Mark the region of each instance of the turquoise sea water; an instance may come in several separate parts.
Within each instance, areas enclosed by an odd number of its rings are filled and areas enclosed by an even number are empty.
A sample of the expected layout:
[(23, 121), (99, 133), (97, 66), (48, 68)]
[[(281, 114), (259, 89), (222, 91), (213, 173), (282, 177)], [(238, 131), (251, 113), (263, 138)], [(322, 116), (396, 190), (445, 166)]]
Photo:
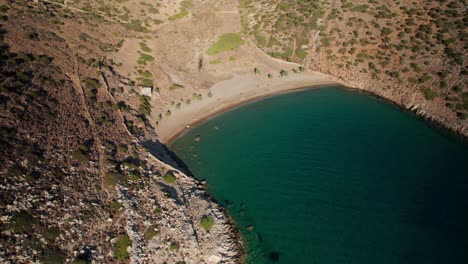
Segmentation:
[[(401, 263), (468, 263), (468, 144), (447, 136), (412, 115), (367, 95), (339, 88), (318, 88), (269, 98), (243, 106), (210, 119), (179, 138), (172, 144), (171, 149), (181, 158), (196, 177), (207, 180), (209, 192), (230, 211), (245, 239), (249, 263), (313, 263), (326, 264), (347, 263), (370, 264)], [(193, 141), (198, 134), (201, 138), (200, 142)]]

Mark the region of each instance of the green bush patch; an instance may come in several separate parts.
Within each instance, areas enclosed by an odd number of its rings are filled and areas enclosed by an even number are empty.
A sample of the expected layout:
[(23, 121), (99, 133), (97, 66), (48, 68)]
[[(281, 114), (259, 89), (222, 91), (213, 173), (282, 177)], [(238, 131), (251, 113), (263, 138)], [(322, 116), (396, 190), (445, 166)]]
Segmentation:
[(179, 250), (180, 249), (180, 245), (176, 242), (172, 242), (170, 246), (170, 249), (173, 250)]
[(147, 240), (150, 240), (158, 234), (159, 233), (155, 230), (156, 228), (157, 227), (153, 225), (151, 226), (145, 231), (144, 236)]
[(246, 43), (245, 42), (239, 33), (227, 33), (222, 35), (221, 35), (217, 41), (208, 49), (207, 54), (210, 55), (215, 55), (221, 52), (233, 50), (242, 45)]
[(423, 91), (424, 96), (426, 100), (432, 101), (437, 95), (437, 93), (428, 88), (424, 88)]
[(139, 44), (142, 51), (145, 52), (150, 52), (153, 50), (146, 45), (146, 43), (142, 42), (141, 42)]
[(188, 15), (189, 13), (187, 9), (185, 8), (181, 8), (181, 9), (178, 13), (174, 15), (169, 17), (168, 20), (172, 21), (183, 18), (184, 17)]
[(185, 87), (183, 86), (178, 84), (174, 84), (168, 88), (170, 89), (168, 90), (172, 91), (177, 89), (181, 89)]
[(115, 257), (120, 261), (124, 261), (124, 260), (129, 258), (129, 254), (127, 251), (127, 247), (131, 246), (132, 244), (132, 242), (130, 238), (126, 235), (119, 237), (115, 245), (114, 252), (114, 257)]
[(210, 231), (213, 225), (214, 225), (214, 221), (213, 217), (209, 216), (205, 216), (200, 220), (200, 224), (201, 228), (205, 230), (206, 231)]
[(168, 173), (163, 176), (163, 180), (167, 183), (174, 183), (176, 181), (176, 177), (172, 174), (170, 173)]

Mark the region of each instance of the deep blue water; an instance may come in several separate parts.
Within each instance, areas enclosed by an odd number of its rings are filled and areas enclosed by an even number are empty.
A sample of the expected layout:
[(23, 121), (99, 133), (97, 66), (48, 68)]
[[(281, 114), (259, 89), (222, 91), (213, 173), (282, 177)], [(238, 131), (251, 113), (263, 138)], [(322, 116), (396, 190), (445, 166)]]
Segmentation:
[[(229, 210), (245, 238), (249, 263), (317, 263), (324, 264), (347, 263), (365, 264), (406, 263), (468, 263), (468, 145), (444, 134), (414, 116), (367, 95), (339, 88), (319, 88), (276, 96), (248, 104), (215, 117), (189, 131), (174, 142), (171, 148), (186, 164), (196, 177), (207, 180), (209, 192)], [(200, 143), (193, 140), (198, 134), (201, 138)]]

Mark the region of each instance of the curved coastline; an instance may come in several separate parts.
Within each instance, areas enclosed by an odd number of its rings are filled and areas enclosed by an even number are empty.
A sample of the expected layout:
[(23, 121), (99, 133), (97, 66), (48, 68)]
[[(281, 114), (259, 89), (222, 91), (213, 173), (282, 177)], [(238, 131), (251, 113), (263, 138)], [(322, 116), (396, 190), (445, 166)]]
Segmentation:
[[(438, 138), (445, 142), (442, 135), (431, 128), (425, 121), (411, 114), (402, 112), (397, 108), (363, 92), (356, 92), (338, 87), (318, 89), (309, 89), (299, 92), (293, 92), (278, 96), (273, 96), (254, 103), (249, 103), (212, 118), (193, 128), (170, 145), (176, 153), (185, 160), (194, 173), (207, 181), (210, 193), (216, 196), (236, 219), (239, 228), (244, 232), (247, 252), (252, 252), (252, 248), (264, 248), (264, 253), (273, 250), (280, 252), (290, 252), (265, 241), (265, 247), (251, 247), (251, 238), (257, 234), (247, 229), (251, 224), (264, 236), (271, 231), (259, 227), (261, 219), (269, 219), (270, 227), (276, 227), (277, 222), (287, 226), (284, 222), (272, 216), (266, 218), (263, 213), (259, 214), (261, 218), (253, 221), (251, 213), (257, 208), (272, 208), (267, 196), (257, 196), (258, 189), (272, 192), (273, 196), (278, 187), (290, 185), (284, 183), (288, 177), (284, 168), (270, 170), (268, 164), (282, 164), (281, 160), (295, 161), (303, 157), (305, 168), (314, 168), (326, 175), (333, 172), (340, 178), (339, 168), (347, 171), (347, 157), (355, 157), (362, 165), (349, 161), (350, 167), (357, 168), (351, 174), (360, 179), (361, 168), (367, 167), (366, 162), (385, 165), (371, 170), (370, 177), (375, 183), (382, 184), (384, 190), (393, 190), (392, 166), (399, 163), (388, 162), (385, 155), (370, 155), (369, 160), (358, 158), (362, 155), (348, 155), (353, 148), (339, 147), (338, 141), (328, 140), (316, 141), (315, 139), (328, 135), (343, 142), (342, 146), (347, 146), (347, 137), (352, 138), (359, 150), (366, 141), (371, 144), (370, 149), (385, 151), (391, 141), (400, 153), (406, 155), (398, 169), (406, 175), (414, 175), (412, 170), (418, 171), (419, 162), (412, 162), (414, 157), (429, 164), (441, 164), (426, 161), (432, 157), (442, 162), (444, 158), (437, 154), (439, 149), (411, 147), (410, 142), (423, 142), (422, 146), (431, 146), (430, 142), (439, 142)], [(332, 113), (324, 118), (319, 107), (329, 93), (340, 93), (346, 100), (328, 100), (321, 109)], [(324, 156), (344, 161), (338, 165), (331, 163), (331, 167), (321, 166), (315, 163)], [(279, 175), (278, 180), (270, 180), (279, 184), (274, 188), (264, 188), (259, 182), (267, 180), (274, 175)], [(302, 141), (317, 142), (310, 152), (301, 149)], [(408, 123), (428, 133), (429, 137), (405, 128)], [(338, 149), (335, 155), (322, 155), (322, 148)], [(416, 181), (415, 186), (422, 186), (426, 183), (432, 186), (432, 177), (423, 177), (429, 181)], [(361, 101), (378, 109), (384, 109), (384, 113), (369, 111)], [(388, 182), (377, 176), (384, 168), (390, 177)], [(246, 201), (247, 197), (263, 202), (256, 208)], [(319, 132), (321, 128), (329, 126), (330, 122), (335, 122), (336, 126), (331, 126), (330, 133)], [(266, 176), (258, 182), (251, 182), (248, 175)], [(236, 182), (236, 174), (247, 176), (236, 186), (229, 183)], [(274, 161), (268, 153), (281, 153), (279, 160)], [(309, 191), (313, 197), (317, 190), (307, 187), (303, 192)], [(295, 102), (292, 98), (305, 101), (309, 104), (299, 103), (296, 108)], [(282, 192), (283, 196), (289, 199), (299, 192), (293, 191), (292, 196)], [(201, 142), (193, 142), (197, 135), (203, 136)], [(275, 240), (285, 234), (284, 230), (273, 237)], [(290, 117), (296, 120), (305, 120), (304, 124), (298, 125)], [(374, 148), (373, 141), (384, 142), (379, 146)], [(333, 191), (334, 184), (327, 181), (326, 185)], [(288, 143), (288, 138), (297, 138), (294, 144)], [(293, 175), (300, 172), (295, 165), (292, 170)], [(383, 133), (368, 132), (375, 127)], [(263, 153), (251, 152), (253, 143), (255, 151), (261, 149)], [(274, 202), (273, 210), (280, 208), (279, 203)], [(242, 210), (244, 202), (247, 209), (245, 217)], [(358, 119), (347, 118), (354, 112)], [(265, 144), (264, 138), (270, 138), (270, 144)], [(333, 110), (335, 105), (344, 110)], [(227, 149), (231, 150), (222, 155), (218, 155)], [(316, 200), (319, 207), (323, 199)], [(358, 187), (355, 191), (359, 193), (363, 190)], [(293, 177), (293, 182), (302, 182)], [(442, 170), (444, 166), (434, 165)], [(291, 153), (286, 152), (290, 145)], [(314, 122), (311, 116), (320, 122)], [(386, 119), (390, 116), (399, 118)], [(239, 131), (239, 124), (244, 128)], [(277, 130), (278, 126), (286, 129)], [(231, 189), (234, 196), (229, 196)], [(289, 200), (287, 204), (295, 204)], [(293, 132), (288, 135), (287, 130)], [(431, 154), (430, 149), (436, 152)], [(247, 155), (238, 155), (243, 152)], [(345, 104), (349, 100), (350, 105)], [(435, 187), (435, 193), (439, 190)], [(353, 100), (347, 98), (358, 98)], [(436, 175), (430, 173), (425, 175)]]
[(330, 79), (323, 75), (318, 73), (313, 72), (311, 73), (300, 73), (282, 78), (278, 77), (271, 79), (264, 77), (245, 75), (236, 75), (231, 79), (219, 82), (214, 85), (209, 90), (213, 93), (213, 97), (197, 101), (189, 105), (184, 105), (181, 109), (174, 111), (170, 117), (162, 120), (156, 129), (162, 143), (169, 145), (172, 141), (189, 128), (211, 117), (239, 106), (271, 96), (287, 92), (328, 86), (342, 86), (342, 84)]
[[(168, 146), (177, 138), (195, 126), (217, 115), (235, 108), (276, 95), (308, 89), (327, 87), (339, 87), (345, 89), (354, 90), (395, 106), (401, 110), (414, 114), (416, 117), (424, 119), (430, 125), (444, 133), (456, 136), (464, 142), (468, 142), (468, 138), (463, 132), (433, 116), (425, 114), (385, 96), (369, 90), (347, 84), (330, 76), (316, 72), (310, 72), (306, 73), (299, 73), (286, 77), (281, 78), (277, 77), (277, 81), (251, 75), (239, 75), (235, 76), (231, 79), (219, 82), (212, 86), (210, 90), (215, 95), (211, 98), (206, 98), (201, 101), (196, 101), (188, 106), (184, 104), (182, 112), (174, 111), (172, 116), (163, 121), (174, 120), (177, 122), (162, 122), (156, 129), (163, 144)], [(240, 251), (238, 257), (238, 261), (243, 262), (246, 256), (245, 247), (245, 242), (232, 217), (227, 211), (211, 194), (207, 193), (211, 201), (223, 208), (223, 213), (228, 220), (228, 224), (231, 228), (240, 244)], [(225, 88), (229, 91), (227, 93), (215, 94), (218, 92), (223, 92)], [(161, 127), (165, 130), (161, 135), (160, 130)], [(184, 115), (189, 111), (191, 115)], [(266, 82), (261, 86), (260, 82)]]
[(411, 106), (407, 106), (387, 96), (379, 94), (370, 90), (350, 85), (327, 75), (317, 72), (307, 72), (303, 73), (297, 73), (283, 78), (279, 77), (269, 78), (251, 75), (235, 75), (233, 78), (216, 83), (209, 89), (213, 94), (213, 98), (207, 98), (202, 101), (196, 101), (189, 105), (184, 105), (181, 110), (173, 111), (172, 116), (161, 121), (156, 130), (162, 143), (169, 145), (179, 136), (192, 127), (214, 116), (237, 107), (272, 96), (288, 92), (324, 87), (334, 87), (338, 86), (347, 89), (359, 91), (391, 104), (404, 111), (410, 112), (418, 117), (428, 121), (428, 123), (446, 134), (450, 134), (457, 137), (464, 142), (468, 142), (468, 138), (465, 132), (459, 127), (455, 127), (435, 116), (431, 115)]

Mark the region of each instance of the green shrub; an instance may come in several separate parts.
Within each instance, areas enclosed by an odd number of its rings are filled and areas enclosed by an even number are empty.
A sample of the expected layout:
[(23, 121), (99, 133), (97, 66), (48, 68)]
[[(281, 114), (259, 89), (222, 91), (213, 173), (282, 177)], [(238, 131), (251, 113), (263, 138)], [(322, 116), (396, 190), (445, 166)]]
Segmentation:
[(137, 64), (142, 65), (147, 65), (148, 62), (152, 62), (156, 59), (154, 57), (148, 54), (142, 53), (141, 52), (139, 59), (137, 60)]
[(163, 176), (163, 180), (167, 183), (174, 183), (176, 181), (176, 177), (171, 173), (167, 173)]
[(180, 13), (178, 13), (174, 15), (169, 17), (168, 19), (169, 21), (173, 21), (179, 19), (180, 19), (188, 15), (189, 13), (187, 9), (185, 8), (181, 8), (179, 12)]
[(147, 96), (140, 96), (140, 104), (138, 109), (138, 113), (146, 117), (151, 115), (151, 109), (150, 98)]
[(142, 86), (148, 87), (152, 87), (154, 84), (152, 80), (150, 79), (141, 79), (140, 84)]
[(185, 87), (183, 86), (178, 84), (174, 84), (170, 86), (169, 89), (171, 91), (178, 89), (181, 89)]
[(118, 259), (119, 261), (123, 261), (129, 258), (129, 254), (127, 250), (128, 247), (132, 245), (132, 242), (128, 235), (122, 235), (124, 236), (120, 236), (116, 242), (114, 248), (114, 257)]
[(159, 233), (155, 230), (157, 226), (153, 225), (151, 226), (145, 231), (144, 236), (147, 240), (150, 240), (158, 234)]
[(86, 88), (91, 89), (97, 89), (101, 87), (99, 80), (98, 80), (94, 78), (86, 78), (85, 80), (84, 78), (85, 86)]
[(432, 101), (437, 95), (437, 93), (426, 87), (427, 88), (423, 88), (423, 94), (426, 99), (427, 100)]
[(355, 6), (349, 10), (352, 10), (350, 11), (359, 12), (366, 13), (368, 8), (370, 7), (366, 4), (362, 4), (364, 5), (359, 5)]
[(180, 249), (180, 245), (176, 242), (172, 242), (170, 245), (170, 249), (173, 250), (178, 250)]
[(105, 174), (103, 180), (105, 185), (108, 186), (114, 186), (118, 184), (122, 184), (125, 183), (125, 177), (122, 173), (115, 171), (110, 171), (106, 173)]
[(257, 32), (255, 32), (254, 35), (257, 42), (260, 47), (262, 47), (266, 45), (267, 43), (265, 36), (264, 36)]
[(146, 45), (146, 43), (142, 42), (141, 42), (139, 44), (142, 51), (145, 52), (150, 52), (153, 50)]
[(297, 49), (296, 50), (296, 55), (301, 59), (305, 59), (305, 58), (307, 55), (308, 54), (307, 51), (304, 50), (300, 48), (299, 48)]
[(206, 231), (210, 231), (213, 225), (214, 225), (214, 221), (213, 217), (209, 216), (205, 216), (200, 220), (200, 224), (201, 228), (205, 230)]
[(87, 152), (81, 149), (76, 149), (72, 154), (72, 158), (79, 161), (84, 162), (89, 162), (90, 160), (90, 159)]
[(137, 19), (136, 20), (132, 20), (128, 23), (123, 25), (128, 29), (133, 30), (139, 32), (148, 32), (148, 29), (145, 27), (141, 25), (141, 21)]
[(115, 215), (119, 213), (120, 209), (123, 207), (121, 203), (117, 201), (112, 201), (109, 206), (110, 208), (111, 213)]

